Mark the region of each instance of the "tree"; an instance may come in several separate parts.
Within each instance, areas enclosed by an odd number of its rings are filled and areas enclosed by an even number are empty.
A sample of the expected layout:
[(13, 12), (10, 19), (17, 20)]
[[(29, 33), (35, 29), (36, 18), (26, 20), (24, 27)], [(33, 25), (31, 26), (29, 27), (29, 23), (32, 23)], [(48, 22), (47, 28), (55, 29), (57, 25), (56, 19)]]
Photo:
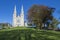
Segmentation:
[(55, 18), (53, 18), (51, 25), (51, 26), (53, 29), (54, 30), (58, 25), (59, 23), (60, 25), (60, 22)]
[(42, 5), (33, 5), (28, 11), (28, 21), (31, 25), (32, 24), (36, 25), (37, 28), (42, 29), (42, 24), (45, 24), (48, 20), (52, 20), (53, 16), (52, 17), (52, 12), (54, 12), (54, 8), (49, 7)]

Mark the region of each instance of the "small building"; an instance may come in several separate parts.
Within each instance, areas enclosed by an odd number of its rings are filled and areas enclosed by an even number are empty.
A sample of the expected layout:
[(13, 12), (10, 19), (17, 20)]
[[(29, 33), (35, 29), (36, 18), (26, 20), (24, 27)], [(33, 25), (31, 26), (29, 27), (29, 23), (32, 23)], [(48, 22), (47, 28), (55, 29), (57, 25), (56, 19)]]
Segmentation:
[(13, 26), (9, 23), (0, 23), (0, 29), (4, 29), (12, 27)]

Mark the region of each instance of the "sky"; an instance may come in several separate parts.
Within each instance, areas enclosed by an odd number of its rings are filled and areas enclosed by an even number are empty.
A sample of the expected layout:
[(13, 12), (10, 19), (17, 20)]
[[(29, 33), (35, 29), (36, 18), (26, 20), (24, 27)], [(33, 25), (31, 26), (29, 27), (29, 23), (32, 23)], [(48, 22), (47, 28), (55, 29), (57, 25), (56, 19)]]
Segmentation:
[(59, 12), (60, 14), (59, 10), (60, 12), (60, 0), (0, 0), (0, 23), (8, 23), (12, 24), (13, 16), (14, 8), (15, 4), (17, 9), (17, 14), (20, 14), (22, 4), (24, 8), (25, 19), (26, 21), (27, 12), (32, 5), (36, 4), (41, 5), (45, 5), (46, 6), (55, 8), (55, 13), (54, 11), (53, 16), (57, 19), (59, 19), (60, 15)]

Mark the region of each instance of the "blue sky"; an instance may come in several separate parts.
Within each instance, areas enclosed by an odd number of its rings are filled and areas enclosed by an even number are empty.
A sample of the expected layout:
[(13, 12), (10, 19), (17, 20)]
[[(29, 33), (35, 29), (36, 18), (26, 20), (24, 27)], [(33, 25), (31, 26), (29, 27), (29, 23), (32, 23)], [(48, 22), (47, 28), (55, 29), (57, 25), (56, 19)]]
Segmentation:
[(34, 4), (45, 5), (51, 7), (56, 8), (55, 12), (54, 12), (53, 16), (58, 19), (60, 15), (59, 13), (60, 9), (60, 0), (0, 0), (0, 23), (2, 23), (3, 21), (3, 23), (7, 22), (12, 24), (12, 20), (14, 8), (15, 4), (17, 8), (17, 14), (20, 14), (21, 8), (22, 3), (24, 7), (24, 11), (25, 17), (26, 19), (27, 12), (30, 7)]

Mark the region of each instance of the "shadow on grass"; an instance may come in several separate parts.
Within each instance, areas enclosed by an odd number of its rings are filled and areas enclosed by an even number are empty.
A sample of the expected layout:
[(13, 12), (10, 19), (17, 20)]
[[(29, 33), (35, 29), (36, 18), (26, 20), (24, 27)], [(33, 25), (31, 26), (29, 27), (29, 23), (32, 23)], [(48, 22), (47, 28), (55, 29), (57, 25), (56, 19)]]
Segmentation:
[(24, 30), (25, 29), (21, 30), (17, 29), (17, 30), (5, 31), (1, 31), (0, 34), (0, 40), (60, 40), (60, 32), (48, 31), (43, 31), (45, 30), (40, 31), (28, 29)]

